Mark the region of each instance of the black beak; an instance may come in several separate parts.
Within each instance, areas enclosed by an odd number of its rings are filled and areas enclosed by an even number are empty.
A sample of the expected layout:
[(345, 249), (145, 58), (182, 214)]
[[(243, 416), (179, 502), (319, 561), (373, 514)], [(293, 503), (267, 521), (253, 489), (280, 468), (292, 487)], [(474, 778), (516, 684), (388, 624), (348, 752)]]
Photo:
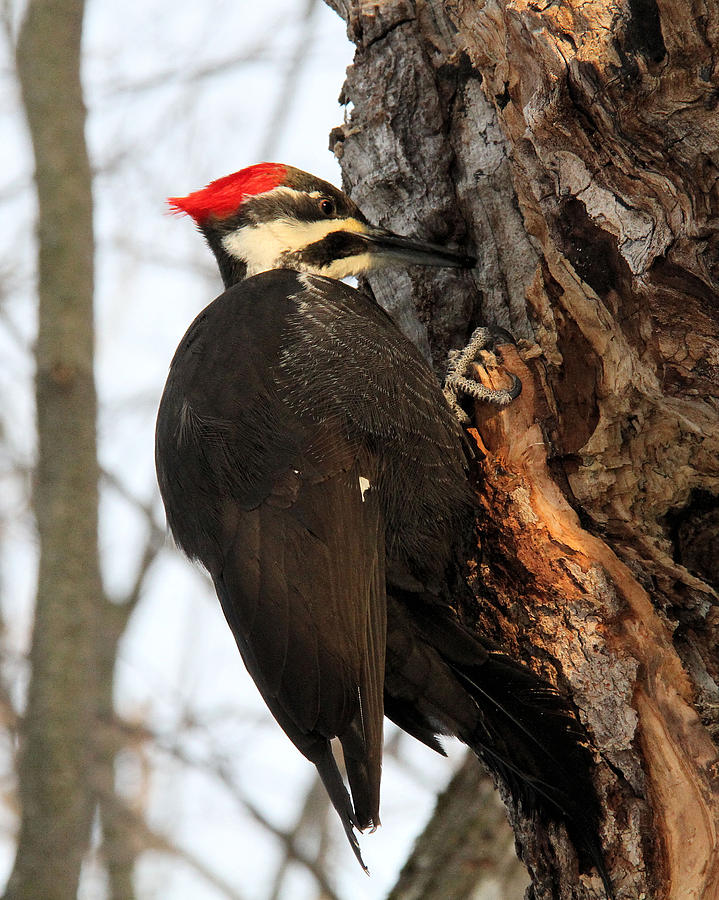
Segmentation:
[(437, 245), (401, 236), (376, 226), (371, 226), (370, 230), (360, 235), (366, 243), (366, 250), (376, 259), (377, 263), (398, 264), (470, 268), (476, 266), (476, 259), (465, 254)]

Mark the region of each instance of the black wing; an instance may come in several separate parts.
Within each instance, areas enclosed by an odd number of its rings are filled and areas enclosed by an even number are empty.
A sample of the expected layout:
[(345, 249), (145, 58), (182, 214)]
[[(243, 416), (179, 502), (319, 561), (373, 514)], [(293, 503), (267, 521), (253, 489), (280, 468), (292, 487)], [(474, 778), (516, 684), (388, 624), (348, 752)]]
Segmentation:
[(279, 376), (287, 403), (301, 414), (340, 422), (348, 435), (378, 457), (377, 491), (385, 524), (388, 560), (394, 568), (406, 565), (423, 582), (441, 577), (450, 553), (450, 545), (474, 503), (466, 478), (466, 443), (464, 434), (443, 396), (437, 378), (415, 346), (404, 337), (386, 313), (367, 296), (331, 279), (310, 275), (297, 276), (303, 288), (288, 321)]
[[(467, 503), (461, 433), (427, 364), (378, 306), (362, 294), (333, 280), (273, 270), (233, 286), (196, 318), (175, 355), (158, 416), (156, 451), (158, 476), (169, 524), (180, 547), (207, 566), (246, 664), (274, 716), (300, 750), (316, 763), (347, 829), (378, 823), (386, 622), (386, 546), (393, 561), (417, 572), (445, 564), (456, 506)], [(327, 742), (336, 735), (342, 742), (354, 804), (354, 815), (345, 797)]]

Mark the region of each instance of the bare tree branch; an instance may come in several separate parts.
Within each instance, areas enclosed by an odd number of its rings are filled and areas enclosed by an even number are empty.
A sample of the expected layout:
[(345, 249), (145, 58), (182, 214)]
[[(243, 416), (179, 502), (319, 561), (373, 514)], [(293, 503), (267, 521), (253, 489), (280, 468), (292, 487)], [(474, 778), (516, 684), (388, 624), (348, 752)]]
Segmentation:
[[(318, 776), (313, 778), (294, 826), (288, 834), (288, 841), (285, 847), (285, 852), (276, 873), (269, 895), (270, 900), (280, 900), (282, 889), (290, 864), (293, 860), (291, 848), (301, 833), (312, 828), (323, 831), (322, 823), (326, 821), (326, 814), (329, 807), (328, 796)], [(320, 851), (316, 856), (318, 867), (322, 867), (323, 855)]]
[(267, 817), (241, 790), (235, 780), (230, 766), (223, 759), (209, 757), (199, 758), (189, 753), (179, 744), (176, 736), (170, 740), (167, 736), (154, 733), (151, 729), (115, 718), (115, 725), (121, 730), (130, 733), (143, 734), (151, 738), (158, 749), (187, 766), (208, 773), (221, 782), (240, 807), (245, 811), (283, 846), (289, 859), (303, 866), (315, 879), (328, 900), (340, 900), (319, 863), (298, 844), (299, 831), (287, 832), (270, 821)]
[(268, 58), (267, 47), (270, 41), (283, 27), (287, 18), (282, 15), (274, 18), (265, 30), (265, 35), (252, 46), (241, 53), (194, 68), (183, 68), (176, 65), (141, 80), (125, 83), (114, 83), (106, 88), (104, 93), (100, 92), (100, 98), (103, 102), (123, 94), (136, 94), (166, 88), (168, 84), (191, 85), (194, 89), (202, 81), (232, 72), (239, 67)]
[(293, 53), (289, 61), (281, 87), (259, 153), (259, 159), (272, 159), (287, 121), (288, 111), (292, 110), (299, 85), (302, 70), (307, 60), (312, 43), (313, 15), (318, 6), (317, 0), (306, 0), (306, 5), (302, 18), (302, 27), (299, 32)]
[(138, 849), (155, 851), (169, 854), (182, 860), (203, 878), (223, 893), (230, 900), (244, 900), (244, 896), (232, 885), (205, 863), (203, 859), (189, 849), (178, 844), (168, 836), (150, 827), (143, 816), (136, 813), (113, 792), (106, 796), (107, 802), (113, 806), (118, 817), (124, 820), (125, 827), (138, 845)]

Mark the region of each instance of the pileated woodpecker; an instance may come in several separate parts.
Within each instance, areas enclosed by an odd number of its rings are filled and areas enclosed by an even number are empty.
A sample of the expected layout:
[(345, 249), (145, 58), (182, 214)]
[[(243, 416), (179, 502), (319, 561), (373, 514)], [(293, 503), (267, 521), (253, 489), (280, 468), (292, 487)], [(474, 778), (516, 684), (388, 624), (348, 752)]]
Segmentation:
[[(473, 496), (467, 481), (467, 443), (434, 375), (421, 355), (370, 297), (338, 280), (383, 265), (471, 266), (474, 261), (462, 253), (399, 236), (370, 224), (354, 203), (334, 186), (289, 166), (262, 163), (216, 181), (187, 197), (170, 199), (171, 206), (192, 216), (216, 257), (226, 290), (194, 320), (176, 352), (159, 409), (156, 438), (157, 473), (169, 525), (180, 548), (207, 568), (246, 665), (275, 718), (299, 750), (315, 764), (361, 864), (355, 830), (378, 826), (383, 715), (440, 753), (439, 734), (457, 735), (503, 779), (517, 802), (566, 823), (573, 837), (602, 869), (597, 841), (598, 809), (589, 773), (591, 760), (569, 701), (534, 673), (461, 625), (452, 609), (454, 594), (462, 589), (455, 559), (458, 546), (472, 534)], [(351, 799), (329, 745), (336, 736), (342, 745)], [(515, 392), (488, 397), (505, 403)]]

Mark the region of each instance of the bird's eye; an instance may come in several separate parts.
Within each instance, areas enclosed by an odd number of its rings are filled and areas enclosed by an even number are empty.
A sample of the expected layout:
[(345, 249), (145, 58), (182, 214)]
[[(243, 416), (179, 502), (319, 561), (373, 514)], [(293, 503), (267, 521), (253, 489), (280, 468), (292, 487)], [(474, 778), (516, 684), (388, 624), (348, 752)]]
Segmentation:
[(330, 216), (334, 214), (335, 210), (335, 206), (333, 201), (327, 198), (324, 198), (320, 200), (319, 206), (323, 214)]

